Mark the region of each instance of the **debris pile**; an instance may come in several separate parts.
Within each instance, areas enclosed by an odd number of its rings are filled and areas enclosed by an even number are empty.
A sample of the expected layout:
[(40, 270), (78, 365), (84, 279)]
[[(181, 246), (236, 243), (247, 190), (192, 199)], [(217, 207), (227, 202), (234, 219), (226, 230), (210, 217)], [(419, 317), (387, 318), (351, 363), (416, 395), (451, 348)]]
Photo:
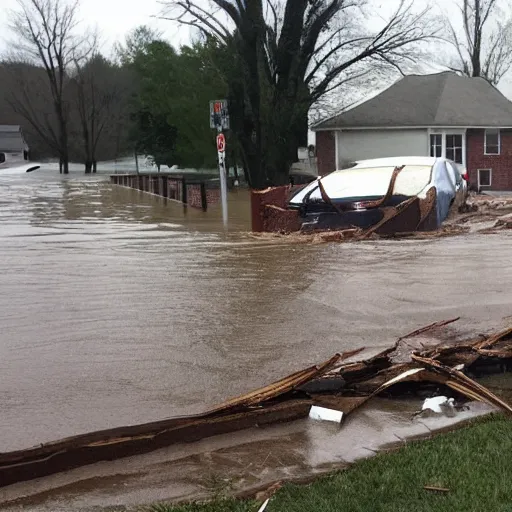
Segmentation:
[(449, 220), (449, 224), (453, 226), (466, 226), (468, 230), (482, 234), (491, 234), (512, 228), (512, 197), (505, 197), (485, 195), (472, 195), (467, 199), (466, 207), (462, 213)]
[[(282, 186), (283, 192), (279, 188), (253, 192), (253, 201), (257, 195), (258, 201), (252, 214), (254, 218), (262, 219), (261, 226), (252, 229), (256, 238), (281, 238), (298, 243), (313, 244), (382, 239), (399, 239), (408, 238), (421, 240), (446, 237), (469, 233), (492, 234), (512, 229), (512, 197), (499, 197), (487, 195), (470, 195), (466, 203), (457, 211), (453, 207), (443, 225), (437, 227), (433, 221), (433, 197), (406, 201), (399, 207), (391, 208), (379, 223), (365, 229), (354, 227), (343, 229), (323, 229), (307, 230), (301, 229), (297, 211), (286, 210), (286, 202), (290, 189)], [(268, 203), (274, 202), (277, 192), (281, 193), (279, 205), (275, 207)], [(433, 188), (429, 193), (436, 194)]]
[[(401, 396), (413, 393), (423, 396), (439, 394), (486, 402), (512, 414), (512, 407), (473, 379), (481, 373), (508, 370), (512, 365), (512, 328), (484, 337), (462, 341), (421, 345), (419, 350), (414, 344), (420, 337), (430, 336), (457, 319), (432, 324), (400, 338), (394, 346), (366, 360), (352, 361), (363, 349), (335, 355), (321, 364), (298, 371), (270, 385), (247, 394), (227, 401), (202, 414), (174, 418), (146, 424), (116, 428), (72, 437), (23, 450), (0, 454), (0, 486), (36, 478), (104, 460), (109, 460), (149, 452), (162, 447), (244, 429), (254, 426), (263, 426), (312, 416), (322, 420), (327, 414), (331, 420), (338, 422), (376, 396), (385, 393)], [(325, 409), (339, 412), (333, 415)]]

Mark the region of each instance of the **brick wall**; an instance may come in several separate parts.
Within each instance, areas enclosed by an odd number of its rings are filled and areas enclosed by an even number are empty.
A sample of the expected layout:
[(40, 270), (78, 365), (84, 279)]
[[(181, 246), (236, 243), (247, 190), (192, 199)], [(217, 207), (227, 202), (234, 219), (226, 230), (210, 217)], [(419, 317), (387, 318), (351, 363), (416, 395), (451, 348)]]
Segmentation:
[(299, 231), (301, 226), (301, 221), (297, 210), (287, 210), (275, 205), (265, 205), (263, 213), (263, 232), (270, 232), (286, 234)]
[[(181, 202), (183, 198), (183, 184), (184, 182), (182, 177), (170, 177), (159, 175), (119, 175), (117, 174), (110, 177), (113, 184), (135, 188)], [(187, 204), (192, 207), (201, 209), (203, 207), (201, 192), (202, 188), (200, 183), (186, 183)], [(205, 182), (205, 191), (207, 207), (220, 203), (220, 189), (216, 183), (209, 182)]]
[(208, 207), (211, 206), (218, 204), (222, 201), (221, 200), (220, 188), (207, 188), (206, 190), (206, 194)]
[(478, 169), (492, 169), (492, 179), (490, 187), (482, 187), (483, 191), (486, 188), (494, 190), (512, 190), (512, 130), (501, 130), (501, 150), (500, 155), (484, 155), (484, 129), (473, 129), (467, 131), (467, 168), (469, 173), (470, 185), (478, 186)]
[(201, 195), (201, 188), (199, 184), (187, 184), (187, 205), (196, 208), (202, 208)]
[(265, 209), (266, 205), (271, 205), (282, 209), (286, 209), (287, 200), (290, 190), (290, 186), (282, 186), (280, 187), (269, 188), (265, 190), (251, 190), (251, 206), (252, 228), (253, 232), (265, 232)]
[(322, 176), (336, 170), (337, 165), (335, 160), (336, 160), (335, 140), (336, 132), (332, 131), (318, 131), (316, 134), (316, 144), (317, 158), (318, 174)]

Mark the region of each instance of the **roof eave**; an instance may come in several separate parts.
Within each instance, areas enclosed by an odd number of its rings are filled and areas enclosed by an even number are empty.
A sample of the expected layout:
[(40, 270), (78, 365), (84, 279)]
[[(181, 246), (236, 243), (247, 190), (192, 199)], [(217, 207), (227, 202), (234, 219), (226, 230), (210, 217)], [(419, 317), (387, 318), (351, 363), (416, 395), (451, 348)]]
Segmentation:
[(370, 126), (338, 126), (316, 127), (311, 127), (311, 130), (315, 132), (320, 131), (333, 131), (356, 130), (387, 130), (398, 129), (402, 130), (407, 129), (430, 129), (434, 130), (447, 129), (503, 129), (512, 129), (512, 123), (509, 125), (493, 125), (489, 124), (481, 125), (392, 125)]

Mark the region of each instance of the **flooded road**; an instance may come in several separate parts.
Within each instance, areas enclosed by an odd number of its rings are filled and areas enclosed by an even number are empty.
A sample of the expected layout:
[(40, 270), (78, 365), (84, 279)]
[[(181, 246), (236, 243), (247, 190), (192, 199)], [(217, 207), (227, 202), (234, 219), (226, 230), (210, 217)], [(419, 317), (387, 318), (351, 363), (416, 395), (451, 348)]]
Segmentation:
[(230, 232), (223, 233), (220, 211), (200, 212), (137, 191), (112, 186), (101, 176), (86, 177), (80, 173), (61, 178), (55, 171), (42, 170), (23, 176), (0, 176), (0, 432), (0, 451), (12, 450), (84, 432), (202, 411), (227, 397), (245, 392), (345, 349), (362, 346), (382, 348), (391, 344), (397, 336), (434, 321), (461, 315), (460, 327), (472, 333), (504, 325), (512, 311), (512, 268), (509, 263), (512, 240), (509, 234), (468, 236), (424, 241), (398, 241), (298, 246), (281, 240), (259, 240), (249, 235), (249, 211), (246, 192), (233, 193), (230, 198)]

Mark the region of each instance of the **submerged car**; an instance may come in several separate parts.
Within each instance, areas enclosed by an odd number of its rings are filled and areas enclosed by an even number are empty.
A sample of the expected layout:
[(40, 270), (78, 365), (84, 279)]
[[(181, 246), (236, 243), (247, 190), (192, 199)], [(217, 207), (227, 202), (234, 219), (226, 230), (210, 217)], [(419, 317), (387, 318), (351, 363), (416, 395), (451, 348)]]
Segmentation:
[(0, 152), (0, 174), (21, 174), (34, 171), (40, 168), (40, 164), (30, 162), (21, 156), (16, 155), (14, 156), (8, 153)]
[(388, 223), (388, 231), (407, 231), (436, 229), (446, 219), (451, 208), (459, 208), (465, 203), (467, 192), (467, 186), (455, 163), (443, 158), (419, 157), (395, 157), (389, 158), (359, 161), (349, 168), (336, 171), (311, 183), (298, 191), (289, 199), (288, 208), (299, 210), (303, 230), (349, 229), (355, 227), (364, 229)]

